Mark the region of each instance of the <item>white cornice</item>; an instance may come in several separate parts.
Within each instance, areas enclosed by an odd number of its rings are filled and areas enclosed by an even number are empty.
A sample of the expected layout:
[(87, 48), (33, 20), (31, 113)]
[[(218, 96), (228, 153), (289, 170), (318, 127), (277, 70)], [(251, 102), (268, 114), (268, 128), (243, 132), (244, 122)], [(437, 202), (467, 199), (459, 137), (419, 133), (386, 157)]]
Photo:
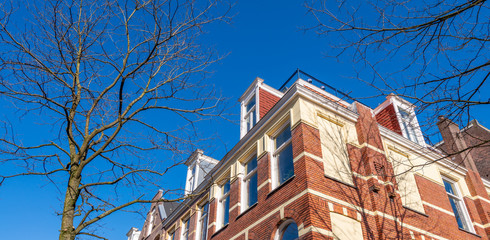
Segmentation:
[(284, 95), (284, 93), (264, 83), (262, 83), (260, 87), (266, 90), (272, 94), (280, 98), (282, 98)]
[(257, 86), (261, 86), (264, 80), (262, 78), (258, 77), (256, 77), (254, 81), (249, 86), (239, 99), (239, 100), (237, 101), (242, 102), (244, 98), (248, 97), (251, 91), (255, 89)]
[(461, 175), (465, 175), (467, 171), (464, 167), (455, 163), (441, 154), (437, 153), (410, 140), (396, 133), (385, 127), (378, 124), (379, 129), (382, 136), (392, 141), (405, 148), (409, 149), (413, 152), (420, 155), (428, 157), (433, 163), (437, 163), (443, 166), (453, 170)]

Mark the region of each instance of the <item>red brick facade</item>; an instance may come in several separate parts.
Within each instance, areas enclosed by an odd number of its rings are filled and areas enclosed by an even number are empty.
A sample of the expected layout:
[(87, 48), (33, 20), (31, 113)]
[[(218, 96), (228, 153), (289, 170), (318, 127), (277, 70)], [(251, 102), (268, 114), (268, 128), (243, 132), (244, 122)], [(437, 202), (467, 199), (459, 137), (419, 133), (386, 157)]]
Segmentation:
[[(484, 127), (477, 121), (473, 119), (467, 127), (460, 131), (461, 136), (463, 137), (467, 147), (471, 149), (470, 151), (473, 159), (480, 175), (490, 181), (490, 130)], [(451, 150), (447, 147), (447, 143), (443, 142), (439, 147), (442, 151), (446, 152)]]
[(263, 118), (268, 111), (278, 102), (280, 98), (277, 96), (262, 88), (259, 88), (259, 108), (260, 106), (259, 114), (260, 118)]
[[(490, 229), (490, 201), (484, 185), (478, 174), (471, 170), (467, 171), (466, 179), (472, 196), (463, 198), (475, 230), (475, 234), (459, 229), (444, 187), (428, 178), (415, 174), (415, 179), (423, 204), (425, 214), (405, 207), (398, 192), (392, 164), (387, 159), (378, 123), (389, 128), (400, 134), (399, 125), (397, 131), (393, 122), (385, 119), (395, 109), (387, 107), (374, 117), (373, 110), (355, 102), (358, 117), (355, 124), (359, 143), (347, 145), (350, 166), (353, 173), (353, 184), (345, 183), (325, 175), (324, 166), (319, 130), (303, 121), (291, 127), (294, 165), (294, 176), (274, 189), (271, 182), (272, 160), (272, 153), (267, 151), (258, 158), (257, 170), (258, 202), (247, 209), (241, 209), (240, 202), (241, 186), (242, 182), (239, 177), (231, 180), (229, 223), (220, 229), (216, 229), (218, 200), (213, 197), (210, 202), (208, 240), (247, 240), (251, 239), (274, 240), (278, 227), (288, 219), (292, 219), (299, 226), (300, 240), (319, 239), (333, 239), (331, 214), (336, 213), (361, 223), (363, 239), (489, 239)], [(191, 215), (190, 239), (194, 240), (196, 226), (198, 222), (195, 204), (188, 206), (190, 212), (175, 217), (176, 221), (166, 223), (168, 231), (175, 225), (179, 234), (183, 225), (177, 223), (186, 214)], [(261, 119), (269, 110), (274, 111), (279, 99), (266, 91), (260, 89), (260, 113)], [(161, 233), (162, 239), (167, 239), (164, 228)], [(142, 235), (142, 239), (154, 240), (152, 235), (148, 238)]]
[(376, 114), (376, 118), (378, 123), (383, 126), (401, 135), (402, 135), (401, 129), (399, 124), (393, 104), (390, 104)]

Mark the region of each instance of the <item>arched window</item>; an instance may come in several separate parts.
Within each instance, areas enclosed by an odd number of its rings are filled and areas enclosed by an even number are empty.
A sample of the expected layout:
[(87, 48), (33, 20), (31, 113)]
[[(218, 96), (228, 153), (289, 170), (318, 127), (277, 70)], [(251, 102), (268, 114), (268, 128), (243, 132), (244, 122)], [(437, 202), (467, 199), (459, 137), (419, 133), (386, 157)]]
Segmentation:
[(288, 220), (284, 222), (279, 226), (279, 227), (276, 234), (275, 240), (295, 240), (299, 239), (298, 228), (297, 224), (292, 220)]

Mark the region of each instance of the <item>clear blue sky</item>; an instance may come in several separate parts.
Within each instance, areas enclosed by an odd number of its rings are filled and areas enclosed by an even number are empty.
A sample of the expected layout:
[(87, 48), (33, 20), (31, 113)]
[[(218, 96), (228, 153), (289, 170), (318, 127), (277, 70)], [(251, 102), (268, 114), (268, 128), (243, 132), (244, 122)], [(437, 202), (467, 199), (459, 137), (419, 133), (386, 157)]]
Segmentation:
[[(236, 14), (231, 25), (217, 24), (208, 29), (208, 34), (205, 38), (206, 43), (212, 45), (222, 54), (229, 54), (225, 59), (210, 68), (215, 72), (208, 80), (208, 84), (214, 85), (224, 96), (230, 99), (230, 104), (234, 104), (244, 91), (257, 76), (263, 78), (267, 84), (277, 88), (298, 68), (355, 97), (368, 96), (374, 92), (353, 78), (353, 68), (351, 58), (347, 56), (338, 61), (327, 57), (332, 39), (320, 38), (313, 32), (305, 32), (299, 29), (303, 26), (311, 26), (316, 22), (307, 15), (301, 1), (268, 1), (248, 0), (237, 2), (234, 10)], [(46, 180), (32, 177), (11, 181), (0, 188), (0, 231), (3, 239), (57, 239), (61, 219), (54, 213), (59, 210), (61, 194)], [(218, 135), (211, 147), (204, 149), (205, 153), (219, 159), (239, 140), (239, 125), (220, 120), (219, 124), (203, 123), (199, 132), (204, 135)], [(104, 220), (99, 232), (110, 239), (126, 239), (125, 233), (132, 227), (142, 228), (144, 219), (137, 215), (126, 213), (117, 213)], [(24, 124), (31, 130), (24, 133), (26, 138), (37, 138), (44, 130), (30, 126), (33, 120), (23, 120), (19, 124)], [(165, 183), (177, 186), (183, 186), (184, 182), (185, 167), (181, 167), (173, 171), (172, 176), (178, 176), (178, 181)], [(477, 116), (482, 123), (490, 128), (489, 111), (480, 111)], [(229, 113), (232, 120), (238, 121), (239, 108), (237, 104)], [(379, 98), (365, 101), (370, 107), (375, 107), (384, 100)], [(10, 111), (4, 110), (3, 114)]]

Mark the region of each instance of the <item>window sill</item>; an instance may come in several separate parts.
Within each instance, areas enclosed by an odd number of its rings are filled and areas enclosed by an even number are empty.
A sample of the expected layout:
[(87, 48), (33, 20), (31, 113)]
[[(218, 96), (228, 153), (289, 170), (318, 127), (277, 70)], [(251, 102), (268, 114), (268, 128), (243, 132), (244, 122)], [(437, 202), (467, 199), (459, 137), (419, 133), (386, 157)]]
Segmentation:
[(472, 235), (477, 237), (481, 238), (481, 236), (477, 234), (464, 229), (458, 227), (459, 230)]
[(325, 179), (326, 178), (342, 184), (352, 188), (356, 189), (358, 188), (354, 185), (350, 183), (345, 182), (335, 178), (329, 176), (325, 174), (324, 175)]
[(251, 206), (247, 208), (247, 209), (238, 215), (235, 220), (237, 220), (248, 212), (253, 208), (259, 204), (257, 202), (255, 203)]
[(425, 217), (429, 217), (428, 215), (424, 213), (419, 211), (406, 206), (401, 205), (403, 206), (402, 207), (406, 209), (421, 215)]
[(229, 223), (228, 223), (222, 227), (214, 233), (211, 237), (212, 239), (214, 237), (223, 231), (228, 227)]
[(285, 181), (280, 185), (275, 188), (270, 192), (267, 194), (267, 198), (268, 198), (284, 186), (288, 184), (290, 182), (295, 178), (295, 175), (294, 175)]

